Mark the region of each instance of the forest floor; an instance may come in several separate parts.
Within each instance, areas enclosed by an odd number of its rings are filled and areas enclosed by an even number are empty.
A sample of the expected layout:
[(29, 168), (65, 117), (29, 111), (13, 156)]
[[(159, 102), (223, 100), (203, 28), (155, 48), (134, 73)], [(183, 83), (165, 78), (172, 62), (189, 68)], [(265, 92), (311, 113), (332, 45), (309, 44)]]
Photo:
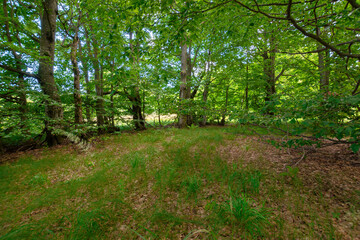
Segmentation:
[(208, 127), (184, 129), (152, 129), (138, 133), (125, 133), (102, 136), (95, 140), (89, 150), (81, 151), (70, 145), (36, 150), (4, 156), (8, 161), (0, 165), (0, 239), (252, 239), (360, 239), (360, 170), (359, 157), (340, 145), (329, 146), (311, 151), (303, 157), (302, 150), (278, 149), (244, 127)]

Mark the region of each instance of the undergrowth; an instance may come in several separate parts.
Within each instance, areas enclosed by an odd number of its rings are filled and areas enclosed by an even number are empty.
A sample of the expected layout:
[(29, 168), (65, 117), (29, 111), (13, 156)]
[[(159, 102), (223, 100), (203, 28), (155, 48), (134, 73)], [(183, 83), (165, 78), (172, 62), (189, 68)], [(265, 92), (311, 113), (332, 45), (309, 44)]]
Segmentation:
[[(0, 239), (145, 239), (187, 239), (195, 237), (202, 239), (230, 238), (235, 239), (257, 239), (261, 238), (280, 239), (320, 238), (327, 239), (342, 238), (341, 233), (334, 226), (333, 221), (341, 216), (334, 210), (333, 214), (325, 214), (324, 210), (330, 205), (322, 196), (311, 193), (299, 175), (297, 168), (290, 168), (283, 174), (264, 168), (266, 156), (262, 159), (254, 159), (251, 164), (244, 164), (245, 159), (240, 157), (230, 163), (227, 158), (219, 149), (240, 138), (245, 138), (252, 133), (243, 127), (212, 128), (192, 128), (182, 130), (172, 128), (160, 130), (153, 129), (136, 134), (130, 133), (117, 134), (105, 136), (95, 147), (84, 153), (64, 148), (55, 150), (45, 149), (41, 155), (33, 155), (23, 156), (17, 161), (0, 166)], [(247, 145), (240, 150), (262, 152), (257, 146)], [(292, 219), (302, 219), (306, 224), (294, 223)], [(359, 211), (359, 205), (354, 205), (353, 213)], [(319, 178), (318, 183), (327, 184)], [(354, 193), (353, 203), (357, 199)]]

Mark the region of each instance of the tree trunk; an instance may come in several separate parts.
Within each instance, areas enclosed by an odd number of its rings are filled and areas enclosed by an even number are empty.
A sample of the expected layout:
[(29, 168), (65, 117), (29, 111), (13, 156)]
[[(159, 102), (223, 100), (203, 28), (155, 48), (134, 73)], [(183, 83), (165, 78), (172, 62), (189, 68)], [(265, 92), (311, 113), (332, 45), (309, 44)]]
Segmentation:
[(209, 87), (211, 80), (211, 49), (209, 49), (208, 54), (208, 59), (206, 64), (205, 65), (205, 74), (207, 74), (206, 79), (204, 86), (204, 89), (202, 99), (204, 105), (203, 108), (203, 112), (204, 112), (201, 118), (200, 124), (198, 125), (202, 126), (206, 126), (207, 120), (207, 102), (209, 91)]
[(188, 98), (187, 112), (188, 110), (187, 119), (187, 126), (191, 126), (193, 123), (194, 122), (192, 104), (197, 91), (197, 89), (194, 90), (192, 95), (190, 83), (191, 83), (192, 70), (191, 55), (191, 45), (189, 45), (187, 56), (187, 62), (186, 60), (187, 68), (186, 77), (187, 87), (186, 91), (188, 92), (186, 94)]
[(265, 83), (265, 94), (266, 94), (265, 98), (266, 110), (266, 114), (273, 115), (273, 111), (270, 108), (269, 104), (272, 98), (272, 96), (276, 93), (275, 82), (276, 84), (275, 71), (275, 56), (276, 49), (274, 45), (274, 38), (271, 34), (270, 40), (269, 43), (270, 41), (269, 51), (265, 51), (262, 55), (264, 64), (264, 73), (266, 82)]
[[(103, 128), (105, 122), (104, 115), (104, 110), (103, 89), (103, 85), (101, 75), (100, 63), (98, 57), (98, 53), (99, 51), (96, 39), (92, 36), (92, 41), (91, 43), (93, 47), (93, 52), (91, 58), (94, 70), (94, 76), (95, 88), (96, 96), (97, 96), (95, 108), (97, 120), (98, 131), (100, 134), (104, 132), (103, 131), (102, 126)], [(90, 39), (86, 30), (85, 28), (85, 32), (89, 49), (89, 55), (90, 53)], [(92, 31), (91, 24), (90, 26), (90, 27)]]
[[(85, 87), (86, 91), (85, 106), (85, 112), (87, 122), (90, 123), (92, 122), (91, 115), (90, 103), (90, 99), (89, 96), (91, 95), (91, 91), (89, 85), (89, 77), (88, 68), (88, 64), (83, 55), (83, 53), (81, 45), (81, 41), (78, 41), (79, 45), (80, 57), (83, 68), (83, 70), (85, 81), (86, 86)], [(88, 41), (88, 37), (86, 35), (87, 44), (91, 44)], [(90, 45), (89, 46), (90, 48)]]
[[(318, 54), (318, 68), (320, 76), (319, 87), (320, 85), (320, 91), (325, 94), (329, 91), (329, 79), (330, 75), (328, 57), (329, 52), (327, 49), (324, 51), (319, 51)], [(321, 34), (320, 28), (318, 27), (317, 26), (316, 31), (317, 35), (320, 36)], [(319, 43), (317, 49), (320, 49), (324, 47), (320, 44)]]
[(188, 58), (187, 47), (186, 43), (183, 43), (181, 47), (181, 77), (180, 92), (180, 96), (179, 103), (180, 101), (179, 108), (180, 111), (179, 116), (179, 127), (182, 128), (186, 127), (188, 123), (188, 116), (189, 116), (186, 102), (189, 99), (190, 95), (190, 90), (188, 84), (188, 62)]
[(79, 39), (77, 35), (78, 34), (76, 34), (71, 45), (71, 60), (73, 68), (74, 80), (74, 95), (75, 115), (75, 124), (79, 124), (83, 123), (82, 108), (82, 103), (80, 91), (80, 73), (77, 60), (77, 51)]
[(59, 94), (54, 79), (54, 64), (55, 42), (55, 37), (57, 13), (57, 0), (45, 0), (43, 3), (43, 14), (41, 20), (41, 27), (40, 50), (39, 70), (38, 75), (39, 79), (39, 83), (45, 95), (49, 97), (45, 101), (45, 111), (46, 115), (45, 128), (47, 134), (46, 139), (49, 146), (55, 145), (61, 143), (61, 138), (53, 131), (61, 128), (61, 122), (63, 118), (63, 111)]
[(245, 109), (247, 110), (249, 109), (249, 105), (248, 90), (248, 73), (249, 71), (248, 64), (247, 62), (246, 69), (246, 80), (245, 95)]
[(94, 53), (95, 60), (94, 64), (96, 64), (95, 71), (95, 89), (97, 97), (96, 104), (97, 126), (98, 124), (99, 130), (99, 132), (103, 132), (102, 128), (101, 130), (100, 128), (105, 125), (104, 108), (103, 92), (103, 88), (102, 67), (101, 68), (98, 58), (97, 60), (98, 54), (97, 49)]
[[(130, 44), (129, 44), (131, 51), (132, 63), (135, 70), (136, 68), (135, 78), (132, 80), (137, 83), (135, 87), (131, 87), (131, 93), (127, 94), (129, 99), (132, 103), (132, 109), (133, 119), (134, 125), (136, 130), (144, 130), (146, 129), (145, 124), (145, 119), (143, 114), (142, 113), (142, 102), (141, 98), (139, 85), (140, 75), (138, 69), (139, 63), (139, 59), (135, 51), (133, 43), (132, 44), (133, 38), (133, 33), (134, 32), (130, 31), (129, 36)], [(139, 44), (136, 44), (136, 47), (139, 47)]]
[(208, 81), (210, 80), (206, 81), (204, 88), (202, 99), (204, 105), (203, 109), (204, 113), (201, 120), (200, 125), (202, 126), (206, 126), (207, 118), (207, 113), (206, 115), (207, 108), (206, 106), (208, 97), (210, 81)]
[(133, 119), (136, 131), (137, 130), (144, 130), (146, 129), (145, 125), (145, 121), (143, 116), (142, 114), (142, 110), (141, 97), (139, 93), (139, 89), (137, 86), (135, 89), (134, 95), (132, 99), (132, 105)]
[(114, 88), (112, 84), (111, 87), (111, 93), (110, 97), (111, 107), (111, 125), (114, 129), (115, 125), (115, 112), (114, 108), (115, 110), (114, 101), (114, 92), (113, 94)]
[(162, 126), (161, 119), (161, 113), (160, 102), (157, 98), (158, 112), (158, 121), (160, 126)]
[(142, 103), (142, 111), (143, 115), (142, 113), (144, 120), (145, 121), (146, 121), (145, 118), (146, 117), (145, 114), (145, 90), (141, 91), (143, 92)]
[(222, 114), (222, 118), (220, 124), (221, 126), (225, 126), (225, 120), (227, 112), (228, 102), (228, 98), (229, 84), (226, 89), (225, 102), (225, 106)]
[[(328, 51), (324, 52), (319, 52), (318, 55), (319, 67), (318, 67), (320, 75), (320, 91), (325, 93), (328, 92), (329, 88), (329, 78), (330, 72), (328, 68), (329, 66), (327, 58), (328, 52)], [(322, 47), (319, 44), (320, 48)]]

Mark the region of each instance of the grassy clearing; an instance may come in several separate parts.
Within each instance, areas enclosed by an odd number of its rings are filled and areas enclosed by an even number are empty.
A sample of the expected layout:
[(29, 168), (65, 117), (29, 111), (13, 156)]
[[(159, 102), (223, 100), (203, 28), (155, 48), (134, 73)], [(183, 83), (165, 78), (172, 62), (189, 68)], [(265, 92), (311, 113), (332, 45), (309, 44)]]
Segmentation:
[(0, 239), (183, 239), (191, 239), (196, 237), (202, 239), (237, 238), (250, 239), (266, 238), (275, 239), (340, 239), (345, 238), (354, 239), (360, 235), (358, 223), (360, 219), (360, 187), (349, 180), (347, 188), (335, 193), (336, 183), (331, 182), (335, 177), (341, 180), (350, 169), (343, 169), (334, 176), (329, 173), (315, 172), (307, 173), (300, 167), (281, 171), (284, 162), (288, 161), (287, 156), (271, 146), (259, 142), (247, 129), (235, 127), (221, 128), (205, 128), (149, 130), (135, 134), (128, 133), (106, 136), (90, 150), (86, 153), (80, 153), (67, 147), (56, 149), (46, 149), (40, 154), (24, 156), (17, 161), (0, 166)]

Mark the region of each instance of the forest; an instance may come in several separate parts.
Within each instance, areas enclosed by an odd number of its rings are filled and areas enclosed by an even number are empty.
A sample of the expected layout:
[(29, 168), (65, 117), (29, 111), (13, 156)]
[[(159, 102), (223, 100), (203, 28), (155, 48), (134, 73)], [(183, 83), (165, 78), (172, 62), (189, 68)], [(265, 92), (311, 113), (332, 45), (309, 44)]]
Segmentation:
[(2, 0), (0, 17), (0, 239), (304, 239), (357, 239), (360, 235), (360, 113), (360, 1), (353, 0), (101, 0)]

